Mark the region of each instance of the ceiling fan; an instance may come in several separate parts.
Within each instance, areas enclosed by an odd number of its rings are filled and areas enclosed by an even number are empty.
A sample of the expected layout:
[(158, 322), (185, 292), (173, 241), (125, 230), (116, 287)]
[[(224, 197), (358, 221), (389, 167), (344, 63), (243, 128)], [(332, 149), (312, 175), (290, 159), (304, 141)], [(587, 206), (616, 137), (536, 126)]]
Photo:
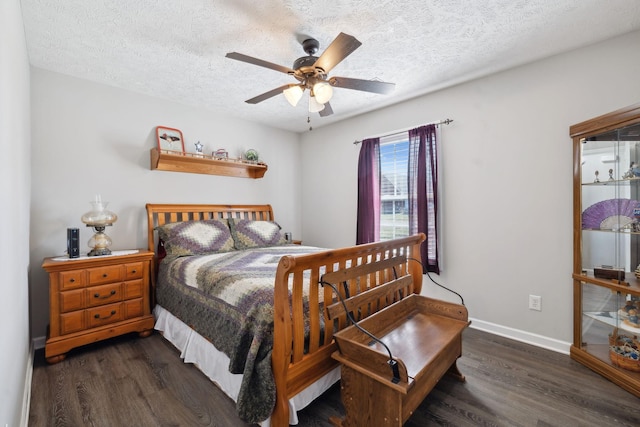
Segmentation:
[(283, 93), (290, 104), (294, 107), (301, 98), (304, 91), (308, 89), (310, 94), (309, 107), (309, 112), (318, 112), (322, 117), (330, 115), (333, 111), (329, 102), (333, 94), (333, 87), (343, 88), (382, 94), (387, 94), (394, 90), (396, 84), (385, 82), (342, 77), (328, 77), (328, 73), (337, 65), (360, 46), (361, 42), (351, 35), (340, 33), (319, 57), (314, 56), (319, 48), (319, 42), (311, 38), (303, 41), (302, 46), (307, 55), (296, 59), (292, 68), (283, 66), (235, 52), (226, 53), (226, 57), (271, 69), (293, 76), (300, 83), (294, 84), (286, 84), (245, 101), (251, 104), (256, 104), (279, 94)]

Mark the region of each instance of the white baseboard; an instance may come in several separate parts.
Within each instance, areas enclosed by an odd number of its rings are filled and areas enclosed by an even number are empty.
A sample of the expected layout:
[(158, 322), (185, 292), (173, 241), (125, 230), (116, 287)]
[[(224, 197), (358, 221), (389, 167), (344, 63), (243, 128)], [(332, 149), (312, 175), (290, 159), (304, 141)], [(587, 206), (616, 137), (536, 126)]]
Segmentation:
[(476, 329), (518, 341), (557, 352), (569, 355), (571, 343), (516, 329), (476, 319), (470, 319), (471, 323), (470, 327)]
[[(35, 350), (35, 340), (32, 340), (29, 351), (25, 376), (25, 381), (23, 399), (22, 413), (21, 417), (20, 426), (24, 427), (28, 426), (29, 413), (30, 409), (31, 385), (32, 385), (33, 367)], [(44, 340), (43, 345), (44, 347)]]

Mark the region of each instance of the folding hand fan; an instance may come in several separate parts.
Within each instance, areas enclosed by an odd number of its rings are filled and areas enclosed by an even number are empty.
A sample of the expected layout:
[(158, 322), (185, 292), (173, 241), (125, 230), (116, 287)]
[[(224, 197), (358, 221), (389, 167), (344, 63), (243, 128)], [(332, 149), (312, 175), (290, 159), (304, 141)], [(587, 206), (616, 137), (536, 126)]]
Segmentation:
[(592, 229), (613, 230), (621, 228), (635, 221), (634, 210), (639, 204), (638, 200), (626, 199), (609, 199), (594, 204), (585, 209), (582, 215), (582, 229)]

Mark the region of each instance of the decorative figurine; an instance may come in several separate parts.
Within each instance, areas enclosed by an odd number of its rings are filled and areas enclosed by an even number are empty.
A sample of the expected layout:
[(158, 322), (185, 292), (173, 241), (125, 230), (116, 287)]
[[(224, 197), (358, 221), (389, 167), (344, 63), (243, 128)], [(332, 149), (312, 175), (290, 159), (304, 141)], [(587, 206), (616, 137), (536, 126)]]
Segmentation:
[(199, 140), (198, 142), (194, 144), (196, 149), (196, 155), (199, 157), (203, 157), (203, 145)]
[(594, 183), (598, 183), (600, 182), (599, 177), (599, 172), (597, 169), (595, 172), (595, 176)]
[(625, 322), (626, 324), (637, 328), (640, 327), (639, 319), (638, 318), (638, 314), (637, 310), (633, 309), (632, 309), (628, 311), (628, 318), (624, 320), (624, 324)]
[(609, 181), (613, 181), (614, 180), (613, 173), (613, 169), (609, 169)]
[(618, 310), (618, 314), (619, 318), (623, 320), (628, 319), (629, 315), (629, 314), (633, 309), (636, 313), (638, 308), (634, 305), (633, 301), (626, 301), (626, 305)]
[(635, 161), (630, 162), (630, 167), (628, 171), (623, 175), (623, 179), (630, 179), (636, 177), (640, 177), (640, 169)]

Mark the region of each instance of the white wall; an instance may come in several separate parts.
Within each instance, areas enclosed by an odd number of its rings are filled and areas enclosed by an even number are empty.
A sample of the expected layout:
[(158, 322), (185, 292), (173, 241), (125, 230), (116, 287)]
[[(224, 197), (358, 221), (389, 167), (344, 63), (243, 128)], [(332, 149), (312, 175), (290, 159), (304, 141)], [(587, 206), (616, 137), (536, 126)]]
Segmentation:
[[(462, 293), (470, 313), (478, 325), (515, 336), (524, 330), (534, 342), (536, 334), (565, 344), (572, 341), (572, 145), (569, 136), (570, 125), (640, 101), (640, 31), (625, 36), (431, 94), (324, 128), (317, 128), (302, 135), (303, 194), (302, 198), (303, 232), (306, 243), (329, 247), (354, 244), (355, 238), (357, 160), (359, 147), (352, 144), (354, 140), (447, 118), (456, 120), (450, 125), (442, 127), (443, 219), (443, 273), (435, 280)], [(425, 279), (424, 293), (457, 300)], [(528, 311), (528, 294), (542, 296), (542, 312)]]
[[(145, 203), (257, 203), (273, 204), (276, 220), (296, 237), (301, 234), (299, 162), (299, 138), (296, 134), (226, 117), (203, 110), (118, 89), (39, 69), (32, 68), (32, 120), (33, 124), (32, 175), (31, 278), (31, 330), (34, 337), (44, 337), (48, 320), (48, 284), (45, 272), (39, 267), (44, 257), (62, 254), (66, 249), (66, 228), (80, 227), (82, 250), (86, 252), (85, 243), (92, 234), (80, 221), (81, 215), (89, 210), (95, 194), (100, 194), (118, 216), (118, 221), (106, 231), (113, 239), (113, 249), (145, 248), (147, 244)], [(254, 147), (270, 167), (262, 180), (149, 170), (149, 151), (155, 144), (155, 127), (159, 125), (182, 129), (188, 151), (195, 151), (193, 144), (200, 139), (208, 152), (225, 147), (231, 154)]]
[(29, 329), (28, 282), (29, 257), (30, 145), (29, 68), (19, 0), (0, 1), (0, 83), (0, 139), (2, 146), (0, 157), (0, 186), (2, 237), (0, 241), (0, 289), (2, 296), (0, 300), (0, 342), (2, 346), (0, 353), (0, 425), (18, 426), (24, 420), (28, 398), (25, 394), (25, 385), (31, 372)]

